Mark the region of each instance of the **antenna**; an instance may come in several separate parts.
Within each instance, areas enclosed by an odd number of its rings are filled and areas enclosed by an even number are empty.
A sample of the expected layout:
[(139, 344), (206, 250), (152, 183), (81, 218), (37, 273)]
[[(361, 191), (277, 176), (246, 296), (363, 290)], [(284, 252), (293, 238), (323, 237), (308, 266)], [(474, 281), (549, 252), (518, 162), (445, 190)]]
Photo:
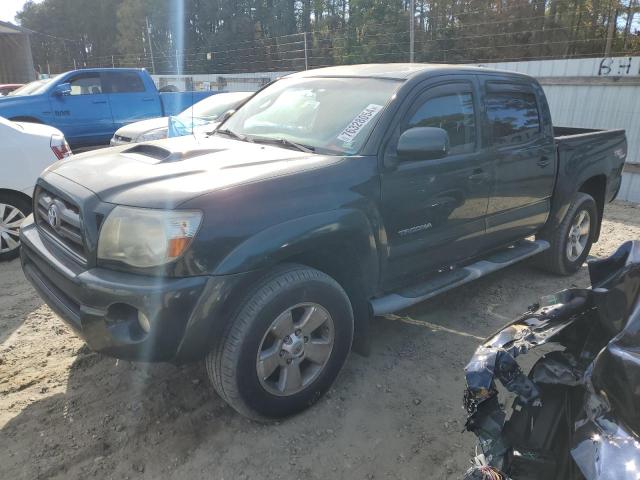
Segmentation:
[(194, 87), (194, 83), (192, 80), (191, 89), (191, 95), (192, 99), (191, 110), (191, 132), (195, 139), (195, 134), (194, 113), (194, 94), (195, 96)]
[(155, 75), (156, 74), (154, 57), (153, 54), (151, 35), (152, 30), (149, 24), (148, 16), (144, 18), (146, 19), (147, 34), (147, 39), (148, 39), (150, 55), (152, 68), (153, 75)]

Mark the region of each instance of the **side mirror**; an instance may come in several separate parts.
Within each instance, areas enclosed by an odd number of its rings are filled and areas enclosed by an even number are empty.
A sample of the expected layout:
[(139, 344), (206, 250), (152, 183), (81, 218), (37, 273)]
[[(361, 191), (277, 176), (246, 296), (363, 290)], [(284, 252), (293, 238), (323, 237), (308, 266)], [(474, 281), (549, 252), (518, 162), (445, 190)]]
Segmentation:
[(71, 94), (71, 87), (70, 83), (61, 83), (63, 84), (56, 85), (53, 91), (54, 95), (59, 96), (67, 96)]
[(448, 154), (449, 140), (447, 132), (441, 128), (431, 127), (414, 127), (403, 132), (398, 140), (397, 151), (398, 156), (403, 160), (436, 159), (444, 157)]

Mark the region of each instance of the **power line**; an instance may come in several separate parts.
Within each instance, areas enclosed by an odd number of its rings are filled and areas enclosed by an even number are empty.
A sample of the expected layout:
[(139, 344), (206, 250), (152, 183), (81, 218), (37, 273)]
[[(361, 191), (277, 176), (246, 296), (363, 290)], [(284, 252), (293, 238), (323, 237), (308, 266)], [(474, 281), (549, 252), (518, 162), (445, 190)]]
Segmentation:
[(30, 28), (20, 27), (22, 28), (32, 35), (38, 35), (66, 42), (70, 42), (74, 43), (83, 44), (84, 46), (84, 42), (81, 40), (77, 40), (69, 39), (37, 31), (29, 29)]
[[(312, 63), (311, 67), (342, 61), (361, 60), (379, 58), (393, 60), (406, 59), (409, 55), (408, 31), (387, 31), (398, 28), (398, 24), (392, 22), (377, 30), (366, 29), (360, 30), (348, 27), (329, 32), (314, 30), (310, 32), (259, 38), (213, 46), (202, 46), (189, 50), (174, 51), (170, 44), (163, 48), (153, 40), (154, 50), (140, 53), (122, 53), (96, 56), (88, 55), (82, 66), (97, 65), (113, 66), (117, 62), (119, 66), (156, 66), (164, 71), (178, 70), (178, 63), (191, 71), (206, 68), (239, 71), (274, 68), (284, 68), (298, 69), (305, 58)], [(418, 57), (432, 61), (451, 53), (454, 61), (464, 58), (472, 62), (486, 61), (468, 53), (472, 51), (493, 50), (493, 61), (509, 58), (529, 59), (538, 58), (567, 58), (575, 56), (601, 55), (600, 51), (592, 51), (607, 39), (603, 36), (584, 37), (584, 33), (594, 33), (588, 26), (576, 33), (573, 26), (559, 26), (554, 22), (549, 27), (522, 29), (510, 31), (508, 27), (496, 33), (486, 33), (485, 26), (524, 23), (530, 24), (537, 19), (548, 19), (545, 15), (491, 20), (469, 24), (445, 25), (430, 29), (421, 27), (416, 33), (415, 52)], [(496, 53), (507, 48), (531, 50), (531, 55), (517, 57)], [(551, 47), (560, 44), (568, 46), (565, 51), (556, 55), (541, 55)], [(572, 39), (558, 39), (557, 33), (571, 32), (577, 35)], [(82, 42), (48, 35), (52, 38), (77, 43)], [(501, 44), (493, 40), (505, 37), (506, 41)], [(582, 46), (587, 46), (582, 53), (575, 53)], [(213, 59), (207, 59), (207, 53), (213, 53)], [(305, 39), (308, 35), (311, 39), (308, 46)], [(459, 15), (467, 15), (472, 12), (464, 12)], [(488, 45), (483, 39), (490, 39)]]

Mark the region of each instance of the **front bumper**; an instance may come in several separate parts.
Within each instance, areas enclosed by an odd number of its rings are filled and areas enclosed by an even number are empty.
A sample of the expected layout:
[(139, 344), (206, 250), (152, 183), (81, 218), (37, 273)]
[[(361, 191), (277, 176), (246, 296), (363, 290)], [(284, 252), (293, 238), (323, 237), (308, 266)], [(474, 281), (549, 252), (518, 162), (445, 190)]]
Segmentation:
[[(68, 258), (39, 233), (37, 226), (29, 217), (21, 227), (21, 261), (25, 275), (48, 305), (95, 351), (119, 358), (150, 361), (170, 361), (181, 362), (202, 358), (211, 347), (212, 337), (224, 321), (224, 306), (234, 287), (246, 275), (218, 276), (201, 276), (174, 278), (142, 276), (100, 268), (85, 268)], [(137, 311), (144, 313), (150, 321), (151, 328), (147, 334), (138, 323)]]

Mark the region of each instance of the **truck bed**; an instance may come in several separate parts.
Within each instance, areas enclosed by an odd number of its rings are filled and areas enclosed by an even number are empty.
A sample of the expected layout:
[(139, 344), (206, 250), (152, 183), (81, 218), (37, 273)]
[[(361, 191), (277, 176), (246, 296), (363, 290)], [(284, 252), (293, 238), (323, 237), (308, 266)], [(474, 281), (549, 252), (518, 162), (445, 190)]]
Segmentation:
[(568, 208), (579, 186), (584, 184), (587, 179), (596, 182), (603, 182), (604, 198), (595, 198), (601, 213), (606, 203), (612, 201), (617, 194), (621, 184), (621, 175), (627, 153), (627, 142), (624, 130), (609, 130), (553, 126), (557, 157), (557, 176), (550, 225), (554, 226), (559, 224)]
[(163, 112), (163, 116), (169, 116), (178, 114), (199, 101), (204, 99), (218, 92), (213, 91), (190, 91), (186, 92), (160, 92), (159, 95), (162, 105)]
[(558, 140), (562, 140), (566, 139), (570, 137), (575, 137), (580, 136), (582, 139), (586, 136), (598, 135), (607, 134), (613, 134), (614, 136), (621, 135), (624, 137), (625, 131), (623, 130), (617, 130), (595, 129), (587, 128), (569, 127), (553, 126), (554, 137)]
[(571, 175), (584, 176), (586, 170), (591, 170), (595, 168), (596, 164), (600, 164), (600, 172), (592, 171), (593, 175), (597, 173), (611, 175), (610, 179), (619, 179), (622, 167), (625, 161), (627, 152), (627, 144), (625, 130), (619, 129), (615, 130), (568, 127), (559, 127), (553, 126), (557, 154), (560, 169), (568, 167)]

